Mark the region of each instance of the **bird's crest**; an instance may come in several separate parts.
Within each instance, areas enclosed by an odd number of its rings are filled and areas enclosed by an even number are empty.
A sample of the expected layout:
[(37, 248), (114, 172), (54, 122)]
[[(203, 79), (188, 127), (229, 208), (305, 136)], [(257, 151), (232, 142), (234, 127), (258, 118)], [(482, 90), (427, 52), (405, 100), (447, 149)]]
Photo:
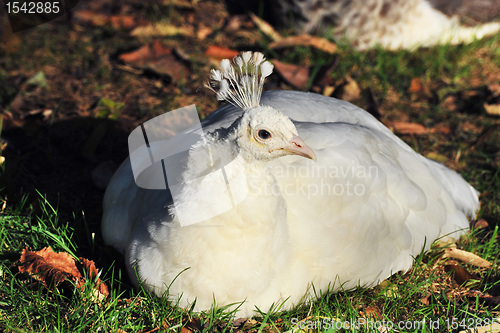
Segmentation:
[(265, 79), (271, 74), (274, 67), (270, 62), (266, 60), (263, 54), (259, 52), (246, 51), (241, 53), (233, 59), (232, 64), (227, 58), (221, 61), (218, 69), (212, 69), (210, 79), (206, 86), (217, 94), (217, 99), (226, 101), (243, 109), (248, 109), (259, 106), (261, 96)]

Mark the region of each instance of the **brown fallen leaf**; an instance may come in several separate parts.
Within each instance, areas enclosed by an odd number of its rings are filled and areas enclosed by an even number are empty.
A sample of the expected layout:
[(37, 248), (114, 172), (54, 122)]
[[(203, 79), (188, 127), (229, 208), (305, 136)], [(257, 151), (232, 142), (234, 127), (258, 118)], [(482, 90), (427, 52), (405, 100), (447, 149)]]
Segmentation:
[(440, 124), (435, 127), (430, 129), (430, 132), (435, 133), (449, 134), (451, 133), (451, 129), (450, 129), (449, 125), (444, 124)]
[(194, 7), (197, 2), (197, 1), (181, 0), (163, 0), (162, 3), (164, 5), (168, 6), (172, 6), (178, 9), (190, 10), (194, 9)]
[(239, 52), (235, 50), (230, 49), (217, 46), (213, 45), (210, 45), (205, 52), (206, 56), (218, 61), (225, 59), (231, 59), (237, 56)]
[(309, 72), (308, 68), (300, 66), (284, 63), (277, 60), (273, 60), (273, 64), (275, 67), (276, 71), (285, 81), (296, 89), (303, 90), (307, 89), (310, 77), (309, 76)]
[(89, 279), (94, 280), (93, 287), (93, 295), (96, 300), (101, 300), (107, 297), (109, 293), (107, 286), (98, 277), (98, 271), (93, 261), (88, 260), (84, 258), (80, 258), (81, 262), (79, 263), (70, 255), (65, 252), (54, 253), (49, 246), (39, 251), (31, 251), (24, 249), (21, 254), (20, 265), (18, 266), (19, 272), (29, 274), (35, 279), (40, 281), (46, 287), (50, 289), (54, 286), (69, 280), (75, 284), (78, 289), (84, 292), (86, 279), (85, 276)]
[(420, 299), (420, 300), (424, 305), (428, 305), (430, 304), (429, 299), (429, 298), (431, 295), (431, 294), (429, 291), (425, 296)]
[(197, 30), (196, 35), (197, 39), (201, 41), (205, 40), (213, 31), (212, 28), (206, 26), (202, 24), (200, 24)]
[(166, 75), (175, 81), (178, 81), (191, 75), (191, 71), (181, 62), (177, 58), (172, 48), (165, 46), (158, 39), (150, 44), (144, 46), (133, 52), (122, 54), (119, 57), (120, 60), (127, 64), (140, 69), (152, 71), (160, 75)]
[(483, 105), (487, 113), (487, 114), (496, 116), (500, 116), (500, 104), (492, 104), (484, 103), (484, 105)]
[(482, 295), (483, 296), (478, 296), (479, 300), (484, 301), (494, 306), (496, 306), (500, 305), (500, 296)]
[(432, 128), (428, 128), (418, 123), (409, 122), (401, 121), (395, 121), (390, 126), (394, 132), (401, 134), (408, 134), (419, 135), (431, 133), (436, 133), (449, 134), (451, 130), (448, 125), (440, 124), (437, 126)]
[(337, 52), (337, 48), (336, 44), (324, 38), (316, 36), (305, 34), (293, 36), (278, 39), (268, 45), (272, 49), (277, 49), (290, 47), (305, 46), (311, 46), (317, 49), (328, 53), (333, 54)]
[(247, 319), (244, 323), (242, 329), (243, 331), (247, 331), (255, 327), (259, 324), (255, 319)]
[(451, 265), (445, 265), (444, 268), (446, 272), (450, 272), (452, 275), (453, 280), (459, 285), (461, 285), (471, 280), (475, 279), (475, 278), (472, 274), (467, 271), (467, 269), (461, 266), (453, 264), (449, 264)]
[(475, 254), (462, 250), (455, 248), (446, 248), (441, 258), (453, 258), (461, 261), (465, 263), (470, 264), (477, 267), (486, 268), (490, 267), (492, 264), (488, 261), (482, 258)]
[(335, 89), (335, 87), (334, 86), (326, 85), (328, 86), (324, 86), (322, 93), (325, 96), (331, 96), (333, 93)]
[(164, 47), (162, 43), (158, 40), (157, 40), (151, 44), (143, 46), (135, 51), (129, 53), (121, 54), (119, 57), (119, 59), (126, 63), (130, 63), (142, 65), (151, 59), (158, 58), (164, 55), (171, 55), (171, 48)]
[(348, 74), (344, 79), (342, 83), (336, 88), (333, 94), (334, 97), (351, 102), (359, 98), (361, 94), (361, 90), (357, 82), (351, 77)]
[(88, 10), (80, 10), (73, 13), (74, 19), (81, 23), (88, 24), (95, 26), (101, 26), (109, 24), (116, 29), (130, 29), (138, 25), (139, 23), (135, 21), (135, 17), (124, 15), (119, 15), (109, 16), (102, 14), (96, 13), (92, 11)]
[(409, 89), (408, 87), (408, 92), (413, 93), (419, 92), (423, 90), (423, 84), (421, 79), (419, 78), (412, 78), (410, 84)]
[(476, 221), (474, 225), (474, 229), (483, 229), (488, 227), (489, 225), (487, 221), (483, 219), (479, 219), (481, 220)]
[(396, 132), (400, 134), (416, 134), (416, 135), (428, 133), (428, 129), (422, 125), (417, 123), (406, 122), (402, 121), (396, 121), (394, 122), (393, 122), (391, 127), (393, 128), (394, 132)]
[(374, 320), (379, 320), (383, 318), (381, 314), (379, 309), (375, 306), (369, 306), (359, 311), (359, 315), (364, 318), (366, 318)]
[(232, 16), (228, 18), (227, 22), (224, 27), (224, 31), (227, 32), (236, 32), (245, 29), (244, 25), (248, 18), (246, 15), (232, 15)]
[(160, 23), (151, 24), (146, 26), (141, 26), (137, 27), (130, 32), (131, 36), (138, 37), (147, 37), (174, 36), (178, 35), (190, 37), (194, 35), (194, 31), (192, 26), (178, 26), (170, 24), (160, 22)]
[(251, 19), (254, 23), (262, 32), (263, 33), (274, 41), (277, 41), (282, 39), (283, 37), (268, 23), (251, 12), (249, 12), (250, 17)]

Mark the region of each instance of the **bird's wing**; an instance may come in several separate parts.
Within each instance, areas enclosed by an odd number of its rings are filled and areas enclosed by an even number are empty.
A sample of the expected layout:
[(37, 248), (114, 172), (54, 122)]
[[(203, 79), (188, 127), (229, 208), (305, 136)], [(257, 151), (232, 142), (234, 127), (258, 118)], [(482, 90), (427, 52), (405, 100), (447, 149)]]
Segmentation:
[[(315, 276), (327, 277), (337, 273), (341, 281), (348, 281), (353, 284), (344, 287), (355, 287), (357, 283), (364, 285), (375, 283), (378, 275), (381, 281), (399, 270), (405, 271), (411, 267), (413, 257), (419, 254), (425, 243), (425, 250), (429, 249), (432, 242), (438, 238), (461, 229), (462, 230), (449, 236), (455, 238), (468, 228), (467, 211), (460, 205), (465, 204), (471, 210), (477, 210), (477, 194), (459, 175), (425, 158), (409, 149), (401, 149), (399, 141), (393, 140), (384, 133), (365, 126), (346, 123), (322, 123), (296, 122), (299, 134), (316, 153), (317, 162), (290, 156), (271, 161), (273, 172), (279, 183), (288, 208), (288, 226), (291, 242), (298, 249), (296, 256), (306, 262), (317, 262)], [(462, 197), (462, 203), (456, 200), (457, 195)], [(327, 271), (334, 266), (336, 271)]]
[[(313, 123), (325, 125), (331, 123), (343, 123), (353, 125), (357, 125), (381, 136), (382, 144), (396, 151), (402, 150), (412, 155), (418, 156), (409, 146), (395, 135), (384, 125), (366, 111), (348, 102), (316, 94), (293, 91), (267, 91), (262, 96), (262, 105), (269, 105), (284, 113), (299, 127), (298, 122)], [(459, 210), (465, 212), (467, 217), (473, 218), (479, 205), (478, 192), (466, 182), (457, 173), (437, 162), (425, 158), (419, 157), (423, 162), (435, 175), (440, 185), (448, 190)], [(229, 105), (222, 108), (215, 112), (206, 119), (204, 125), (208, 128), (217, 124), (223, 120), (235, 119), (242, 111)], [(335, 131), (331, 130), (320, 137), (316, 135), (313, 142), (304, 141), (314, 149), (322, 149), (322, 144), (326, 145), (337, 137)], [(314, 133), (302, 133), (303, 129), (299, 129), (299, 135), (306, 136)], [(411, 171), (415, 173), (419, 170)]]

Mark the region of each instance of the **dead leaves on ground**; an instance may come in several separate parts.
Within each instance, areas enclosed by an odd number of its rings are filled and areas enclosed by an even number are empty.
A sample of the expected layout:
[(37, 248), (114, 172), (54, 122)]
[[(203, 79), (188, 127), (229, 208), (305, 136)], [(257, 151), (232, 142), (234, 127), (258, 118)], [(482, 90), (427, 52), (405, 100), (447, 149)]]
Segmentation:
[(432, 293), (438, 294), (446, 290), (446, 295), (451, 299), (461, 299), (465, 298), (474, 301), (479, 297), (480, 301), (493, 302), (499, 300), (499, 296), (494, 296), (482, 293), (476, 290), (483, 282), (483, 277), (485, 280), (484, 269), (492, 269), (494, 264), (482, 258), (476, 254), (456, 248), (456, 244), (449, 244), (444, 249), (433, 265), (426, 269), (436, 273), (429, 273), (435, 275), (437, 278), (433, 280), (431, 290), (423, 290), (422, 295), (421, 302), (427, 306)]
[(300, 46), (311, 46), (326, 53), (333, 54), (338, 51), (336, 44), (324, 38), (306, 34), (284, 37), (280, 34), (268, 23), (254, 14), (249, 12), (250, 17), (252, 20), (262, 33), (269, 37), (273, 41), (268, 46), (272, 49), (290, 48)]
[(158, 39), (150, 44), (142, 46), (142, 47), (132, 52), (121, 54), (118, 58), (126, 64), (143, 71), (151, 71), (161, 76), (165, 76), (174, 81), (178, 81), (183, 79), (187, 79), (191, 74), (190, 70), (181, 60), (174, 49), (164, 46)]
[(109, 294), (108, 288), (105, 283), (98, 278), (99, 274), (94, 262), (81, 257), (79, 262), (66, 252), (54, 253), (49, 246), (39, 251), (31, 251), (27, 249), (23, 249), (20, 260), (19, 272), (28, 274), (43, 284), (46, 288), (50, 289), (58, 285), (63, 285), (69, 281), (73, 284), (82, 292), (90, 285), (92, 286), (92, 297), (94, 301), (99, 301), (105, 299)]
[(276, 72), (289, 84), (293, 87), (300, 90), (306, 90), (310, 79), (309, 73), (309, 69), (305, 67), (291, 64), (284, 63), (275, 59), (272, 62), (275, 67)]
[(158, 23), (152, 24), (144, 26), (140, 26), (133, 29), (130, 34), (135, 37), (155, 37), (178, 36), (176, 35), (185, 36), (194, 36), (194, 31), (192, 26), (178, 26), (161, 22)]
[[(95, 26), (99, 26), (110, 25), (116, 29), (131, 29), (139, 24), (133, 16), (125, 15), (113, 15), (109, 16), (104, 14), (100, 14), (89, 10), (78, 10), (74, 12), (74, 17), (77, 22), (84, 24), (89, 24)], [(144, 22), (141, 23), (144, 24)]]
[(477, 267), (484, 268), (489, 268), (492, 264), (488, 261), (482, 258), (477, 255), (467, 251), (462, 250), (455, 248), (446, 248), (441, 258), (442, 259), (449, 258), (453, 258), (461, 261), (464, 263), (472, 265)]
[(238, 51), (231, 49), (217, 46), (213, 45), (210, 45), (205, 52), (205, 55), (211, 59), (217, 62), (217, 66), (219, 62), (224, 59), (231, 59), (237, 56), (238, 55)]
[(273, 49), (290, 48), (300, 46), (310, 46), (327, 53), (332, 54), (336, 53), (338, 49), (336, 45), (332, 42), (324, 38), (319, 37), (306, 34), (300, 34), (302, 35), (291, 36), (279, 39), (269, 44), (269, 48)]

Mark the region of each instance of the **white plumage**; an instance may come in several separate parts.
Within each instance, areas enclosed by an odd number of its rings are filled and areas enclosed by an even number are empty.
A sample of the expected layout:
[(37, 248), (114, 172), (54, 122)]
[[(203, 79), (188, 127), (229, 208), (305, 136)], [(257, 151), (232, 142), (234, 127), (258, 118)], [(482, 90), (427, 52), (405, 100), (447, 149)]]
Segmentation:
[[(414, 257), (439, 237), (456, 238), (467, 229), (478, 208), (478, 192), (453, 171), (415, 152), (367, 112), (349, 103), (315, 94), (290, 91), (263, 92), (259, 106), (234, 97), (244, 108), (227, 105), (208, 116), (202, 123), (205, 132), (210, 132), (207, 143), (195, 146), (189, 152), (182, 198), (173, 204), (169, 191), (140, 189), (136, 186), (128, 158), (120, 167), (110, 182), (104, 198), (103, 235), (106, 242), (125, 252), (130, 277), (140, 277), (146, 287), (161, 296), (167, 291), (172, 300), (187, 308), (196, 300), (195, 310), (208, 310), (215, 300), (217, 307), (239, 302), (239, 316), (251, 316), (256, 306), (263, 311), (286, 300), (282, 309), (289, 308), (307, 299), (313, 283), (316, 290), (336, 290), (375, 285), (396, 272), (409, 270)], [(182, 226), (175, 210), (194, 206), (193, 201), (204, 201), (203, 208), (222, 204), (220, 194), (228, 185), (205, 171), (218, 164), (226, 166), (226, 178), (237, 204), (228, 210), (195, 224)], [(219, 71), (211, 75), (223, 89), (229, 89)], [(244, 76), (245, 67), (235, 65), (237, 75)], [(248, 66), (254, 64), (248, 53), (244, 53)], [(255, 68), (248, 74), (253, 81), (256, 72)], [(246, 94), (259, 92), (252, 91), (251, 84)], [(219, 97), (228, 98), (223, 92)]]

